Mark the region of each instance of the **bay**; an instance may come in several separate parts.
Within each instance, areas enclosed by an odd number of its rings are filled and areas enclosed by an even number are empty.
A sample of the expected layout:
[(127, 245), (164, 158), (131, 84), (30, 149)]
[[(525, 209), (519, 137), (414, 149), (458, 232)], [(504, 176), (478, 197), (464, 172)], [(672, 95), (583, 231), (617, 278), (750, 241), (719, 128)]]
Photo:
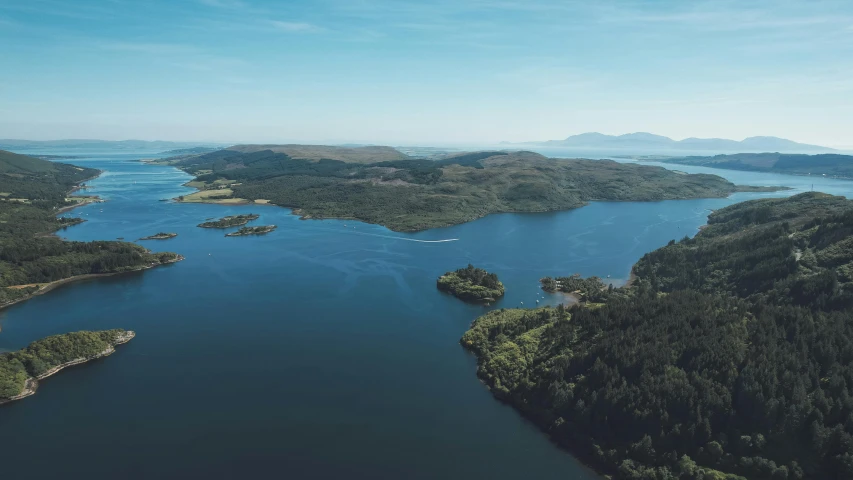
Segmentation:
[[(812, 188), (844, 196), (853, 192), (853, 182), (678, 166), (668, 168), (721, 175), (739, 184), (792, 186), (792, 191), (768, 194), (744, 193), (721, 199), (655, 202), (597, 203), (569, 212), (493, 215), (467, 224), (403, 235), (378, 226), (345, 220), (302, 221), (282, 207), (178, 204), (160, 201), (193, 191), (180, 185), (191, 178), (175, 168), (138, 163), (145, 153), (97, 153), (68, 161), (106, 171), (88, 190), (109, 201), (70, 211), (88, 221), (59, 233), (68, 240), (136, 239), (162, 231), (179, 233), (173, 240), (142, 242), (147, 248), (179, 252), (185, 261), (145, 272), (74, 283), (0, 312), (0, 350), (17, 349), (43, 336), (78, 330), (120, 328), (136, 330), (137, 337), (111, 357), (68, 370), (43, 382), (36, 396), (0, 408), (0, 456), (7, 478), (53, 478), (59, 476), (97, 478), (227, 478), (255, 475), (306, 478), (552, 478), (592, 479), (597, 477), (511, 409), (497, 402), (475, 376), (475, 360), (458, 345), (459, 337), (485, 308), (462, 303), (435, 290), (435, 279), (444, 272), (471, 263), (497, 273), (507, 287), (507, 296), (490, 308), (556, 304), (561, 298), (541, 293), (537, 280), (544, 275), (598, 275), (622, 283), (639, 257), (673, 239), (695, 234), (711, 210), (751, 198), (788, 195)], [(224, 231), (195, 227), (207, 218), (250, 212), (262, 215), (253, 225), (274, 224), (279, 228), (266, 236), (225, 238)]]

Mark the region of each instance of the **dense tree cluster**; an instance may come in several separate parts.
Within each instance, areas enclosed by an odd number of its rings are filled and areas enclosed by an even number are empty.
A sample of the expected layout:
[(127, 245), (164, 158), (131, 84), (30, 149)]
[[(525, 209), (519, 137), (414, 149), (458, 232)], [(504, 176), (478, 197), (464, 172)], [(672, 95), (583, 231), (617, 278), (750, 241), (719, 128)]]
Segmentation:
[(853, 478), (853, 326), (848, 273), (853, 261), (853, 249), (848, 245), (853, 231), (853, 201), (811, 192), (790, 198), (746, 202), (714, 212), (704, 230), (694, 238), (675, 242), (644, 257), (634, 269), (638, 277), (635, 286), (607, 297), (605, 305), (494, 311), (476, 320), (461, 342), (479, 356), (478, 374), (489, 384), (496, 396), (516, 406), (559, 441), (618, 479), (663, 479), (748, 478), (752, 479)]
[(229, 228), (235, 226), (245, 225), (250, 221), (258, 219), (260, 215), (254, 214), (240, 214), (242, 215), (227, 216), (217, 220), (204, 222), (198, 225), (198, 227), (205, 228)]
[(117, 343), (128, 333), (120, 329), (102, 331), (84, 331), (52, 336), (33, 342), (27, 347), (19, 351), (0, 354), (0, 401), (21, 394), (27, 379), (41, 375), (58, 366), (75, 360), (92, 358), (99, 355)]
[(712, 214), (704, 231), (692, 239), (688, 238), (646, 255), (635, 266), (635, 273), (652, 288), (667, 292), (680, 289), (694, 289), (707, 292), (724, 292), (754, 301), (773, 304), (798, 305), (820, 310), (838, 310), (853, 307), (853, 211), (848, 200), (820, 193), (805, 193), (789, 199), (770, 199), (739, 204)]
[(461, 299), (471, 301), (484, 301), (491, 302), (504, 295), (505, 291), (504, 285), (500, 282), (497, 275), (469, 264), (467, 267), (459, 269), (453, 272), (448, 272), (437, 279), (438, 289), (452, 294)]
[(263, 199), (280, 206), (298, 208), (304, 215), (316, 218), (352, 218), (383, 225), (398, 231), (413, 231), (462, 223), (496, 212), (540, 212), (577, 208), (592, 200), (626, 200), (635, 201), (724, 196), (740, 188), (721, 178), (711, 175), (682, 175), (662, 168), (601, 161), (548, 159), (532, 152), (505, 152), (493, 151), (466, 153), (437, 160), (400, 160), (354, 163), (328, 159), (310, 160), (292, 158), (284, 153), (267, 150), (244, 152), (239, 149), (227, 149), (201, 155), (165, 160), (197, 176), (195, 184), (207, 188), (220, 188), (223, 182), (230, 183), (234, 198), (254, 200)]

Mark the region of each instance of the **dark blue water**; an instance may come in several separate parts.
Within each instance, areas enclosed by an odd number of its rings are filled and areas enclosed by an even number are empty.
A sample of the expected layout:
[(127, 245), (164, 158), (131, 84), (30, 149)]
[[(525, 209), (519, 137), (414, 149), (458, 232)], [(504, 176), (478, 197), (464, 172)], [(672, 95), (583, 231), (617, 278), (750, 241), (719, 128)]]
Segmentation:
[[(498, 403), (475, 377), (475, 360), (458, 345), (458, 339), (484, 307), (466, 305), (435, 290), (436, 276), (470, 262), (500, 274), (508, 293), (494, 308), (557, 302), (557, 298), (540, 296), (539, 277), (577, 273), (624, 280), (637, 258), (675, 238), (694, 234), (711, 210), (761, 194), (740, 194), (724, 199), (646, 203), (599, 203), (567, 213), (493, 215), (464, 225), (412, 234), (397, 234), (381, 227), (350, 221), (302, 221), (281, 207), (194, 205), (159, 202), (192, 190), (179, 186), (190, 177), (172, 168), (140, 164), (137, 155), (113, 154), (73, 162), (108, 171), (92, 183), (91, 192), (109, 200), (72, 211), (89, 221), (62, 233), (70, 240), (135, 239), (161, 231), (179, 233), (175, 240), (143, 242), (148, 248), (180, 252), (187, 260), (151, 271), (72, 284), (0, 312), (0, 348), (17, 349), (43, 336), (77, 330), (119, 328), (136, 330), (138, 336), (109, 358), (65, 371), (43, 382), (36, 396), (0, 408), (0, 457), (4, 478), (228, 478), (260, 475), (293, 478), (597, 478), (509, 408)], [(256, 224), (276, 224), (279, 228), (267, 236), (225, 238), (222, 231), (194, 227), (207, 218), (249, 212), (262, 214)], [(811, 178), (715, 171), (740, 183), (792, 185), (799, 191), (810, 188)], [(824, 180), (815, 188), (844, 195), (853, 192), (853, 182)]]

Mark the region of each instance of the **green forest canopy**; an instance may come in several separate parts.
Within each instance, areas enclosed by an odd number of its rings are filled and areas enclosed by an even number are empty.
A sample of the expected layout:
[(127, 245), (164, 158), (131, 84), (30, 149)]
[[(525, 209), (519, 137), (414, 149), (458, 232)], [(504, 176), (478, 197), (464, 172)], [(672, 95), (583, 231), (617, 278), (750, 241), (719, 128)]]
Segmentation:
[(453, 272), (448, 272), (437, 279), (437, 286), (440, 290), (448, 292), (461, 299), (472, 301), (493, 301), (504, 295), (505, 291), (504, 285), (499, 281), (498, 276), (483, 269), (477, 268), (470, 264), (468, 266), (457, 270)]
[(0, 354), (0, 401), (20, 394), (24, 388), (27, 379), (38, 376), (57, 366), (79, 359), (87, 359), (99, 355), (117, 343), (127, 332), (120, 329), (103, 331), (83, 331), (51, 336), (31, 343), (28, 347), (16, 352), (9, 352)]
[(638, 278), (633, 288), (602, 291), (604, 306), (494, 311), (476, 320), (461, 342), (478, 356), (478, 372), (496, 396), (516, 406), (563, 445), (568, 446), (592, 464), (619, 479), (689, 479), (746, 477), (752, 479), (853, 478), (853, 234), (853, 201), (815, 192), (784, 199), (756, 200), (721, 209), (710, 216), (708, 227), (691, 239), (687, 238), (645, 255), (634, 268)]

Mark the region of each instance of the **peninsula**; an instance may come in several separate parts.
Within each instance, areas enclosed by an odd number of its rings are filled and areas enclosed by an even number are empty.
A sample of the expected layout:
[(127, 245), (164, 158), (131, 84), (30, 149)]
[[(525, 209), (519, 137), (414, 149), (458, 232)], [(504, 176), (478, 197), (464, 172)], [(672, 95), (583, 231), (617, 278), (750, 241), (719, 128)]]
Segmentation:
[(104, 331), (83, 331), (52, 336), (34, 342), (20, 351), (0, 354), (0, 405), (25, 398), (35, 393), (40, 381), (68, 367), (88, 362), (114, 353), (116, 346), (128, 342), (135, 336), (135, 332), (116, 329)]
[(258, 219), (260, 215), (254, 214), (245, 214), (243, 215), (227, 216), (215, 221), (207, 221), (198, 225), (198, 227), (205, 228), (228, 228), (236, 226), (246, 225), (250, 221)]
[(177, 233), (170, 233), (160, 232), (156, 234), (138, 239), (141, 240), (163, 240), (173, 238), (177, 236)]
[(57, 218), (57, 214), (81, 204), (76, 197), (68, 195), (81, 183), (99, 175), (98, 170), (48, 161), (0, 150), (0, 273), (0, 308), (48, 291), (58, 285), (94, 275), (107, 275), (145, 269), (182, 260), (176, 253), (153, 253), (134, 243), (112, 241), (66, 242), (49, 233), (79, 223), (79, 219)]
[(853, 335), (853, 201), (820, 193), (806, 193), (788, 198), (746, 201), (713, 212), (701, 232), (645, 255), (634, 267), (635, 279), (629, 288), (601, 289), (595, 280), (586, 283), (576, 276), (542, 282), (550, 288), (583, 289), (597, 301), (568, 307), (495, 310), (475, 320), (460, 342), (478, 357), (478, 375), (497, 398), (516, 407), (560, 444), (614, 479), (853, 478), (853, 445), (851, 361)]
[(290, 208), (305, 218), (331, 218), (354, 219), (382, 225), (396, 231), (416, 231), (468, 222), (492, 213), (557, 211), (581, 207), (592, 201), (648, 201), (718, 197), (753, 188), (737, 186), (716, 175), (689, 175), (651, 166), (619, 163), (612, 161), (550, 159), (532, 152), (487, 151), (446, 155), (437, 159), (413, 159), (389, 147), (355, 147), (240, 145), (205, 154), (180, 156), (159, 161), (180, 168), (197, 177), (187, 185), (201, 189), (194, 196), (215, 203), (268, 203)]
[(234, 232), (229, 233), (224, 236), (228, 237), (240, 236), (255, 235), (260, 235), (268, 233), (276, 229), (276, 225), (270, 225), (266, 226), (261, 226), (243, 227), (238, 230)]
[(469, 264), (467, 267), (446, 273), (437, 279), (437, 289), (449, 293), (463, 300), (475, 302), (493, 302), (504, 295), (505, 287), (499, 280), (497, 275)]
[(819, 154), (815, 155), (768, 153), (742, 153), (729, 155), (678, 157), (641, 157), (640, 160), (655, 161), (666, 163), (707, 167), (723, 169), (768, 172), (797, 175), (806, 175), (849, 179), (853, 177), (853, 156), (838, 154)]
[(550, 293), (560, 292), (569, 296), (577, 302), (584, 302), (593, 304), (602, 302), (613, 288), (606, 284), (598, 277), (592, 277), (584, 278), (577, 274), (572, 276), (555, 278), (549, 277), (544, 277), (540, 281), (543, 290)]

